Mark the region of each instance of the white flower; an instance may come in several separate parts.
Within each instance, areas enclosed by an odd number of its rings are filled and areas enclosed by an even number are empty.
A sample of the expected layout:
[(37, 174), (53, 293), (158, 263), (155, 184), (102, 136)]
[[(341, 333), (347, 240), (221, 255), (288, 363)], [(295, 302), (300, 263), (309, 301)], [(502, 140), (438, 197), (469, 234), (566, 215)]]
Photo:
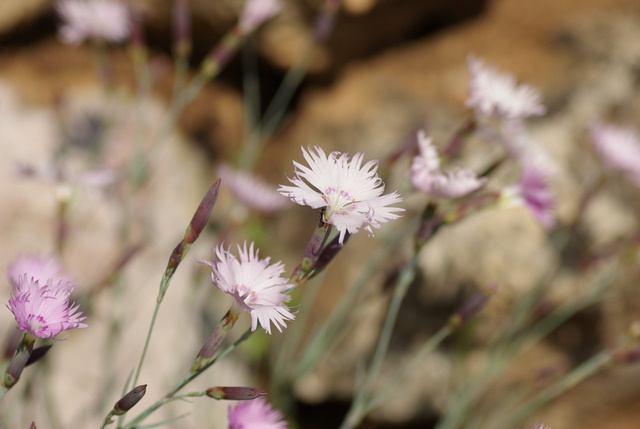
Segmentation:
[(248, 249), (246, 241), (243, 247), (238, 246), (239, 259), (230, 252), (230, 248), (225, 250), (222, 245), (215, 246), (215, 258), (210, 262), (203, 262), (212, 268), (211, 281), (217, 288), (233, 297), (236, 305), (242, 310), (250, 313), (252, 321), (252, 331), (257, 328), (258, 322), (270, 334), (271, 322), (281, 332), (287, 321), (295, 318), (285, 304), (291, 298), (285, 292), (292, 287), (285, 278), (281, 277), (285, 270), (284, 265), (280, 262), (269, 265), (270, 258), (260, 259), (252, 242)]
[(627, 177), (637, 185), (640, 186), (640, 139), (631, 129), (603, 124), (595, 124), (591, 130), (591, 136), (595, 147), (602, 160), (609, 168), (623, 172)]
[(128, 38), (130, 30), (129, 21), (129, 13), (125, 4), (117, 0), (59, 0), (55, 6), (63, 22), (59, 32), (61, 38), (65, 43), (78, 44), (88, 39), (105, 40), (111, 42), (123, 42)]
[(546, 108), (541, 104), (539, 92), (531, 86), (525, 85), (517, 85), (513, 76), (499, 71), (493, 67), (486, 65), (480, 60), (471, 55), (467, 57), (470, 75), (469, 96), (466, 102), (466, 106), (474, 109), (477, 115), (481, 118), (495, 117), (512, 120), (545, 114)]
[(333, 152), (327, 156), (321, 148), (315, 146), (315, 152), (302, 148), (303, 155), (310, 167), (295, 162), (295, 177), (289, 179), (293, 186), (281, 185), (278, 191), (296, 203), (314, 208), (323, 208), (323, 221), (336, 227), (340, 234), (339, 241), (342, 245), (346, 233), (353, 234), (362, 228), (373, 236), (373, 228), (380, 228), (381, 224), (397, 218), (404, 209), (390, 206), (403, 200), (397, 192), (384, 195), (384, 184), (377, 174), (377, 161), (370, 161), (362, 165), (364, 153), (357, 153), (350, 159), (347, 153)]
[(432, 143), (432, 139), (427, 137), (423, 131), (418, 131), (418, 141), (420, 154), (414, 158), (411, 168), (411, 180), (414, 187), (424, 193), (434, 198), (458, 198), (476, 190), (486, 182), (486, 178), (478, 178), (475, 173), (470, 170), (460, 167), (444, 171), (440, 171), (440, 160), (436, 148)]
[(285, 208), (291, 204), (290, 201), (285, 198), (272, 187), (261, 180), (244, 172), (235, 171), (230, 167), (226, 165), (221, 165), (218, 171), (224, 185), (229, 188), (236, 198), (246, 206), (264, 213), (271, 213)]

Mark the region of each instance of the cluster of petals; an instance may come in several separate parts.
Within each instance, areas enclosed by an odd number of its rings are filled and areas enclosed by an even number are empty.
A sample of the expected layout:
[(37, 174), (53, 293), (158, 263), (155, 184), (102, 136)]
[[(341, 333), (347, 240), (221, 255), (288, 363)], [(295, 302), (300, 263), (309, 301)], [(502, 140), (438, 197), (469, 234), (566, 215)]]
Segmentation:
[(248, 247), (246, 241), (243, 246), (237, 246), (238, 257), (231, 253), (230, 247), (226, 249), (220, 244), (215, 247), (212, 262), (205, 261), (212, 269), (211, 279), (214, 286), (233, 297), (237, 306), (242, 310), (250, 313), (252, 324), (252, 331), (257, 330), (258, 322), (267, 333), (271, 334), (271, 322), (281, 332), (286, 325), (286, 321), (295, 318), (285, 304), (290, 298), (287, 292), (292, 286), (287, 279), (281, 276), (285, 270), (284, 266), (281, 262), (270, 264), (270, 258), (260, 259), (258, 255), (259, 251), (254, 249), (253, 243)]
[(239, 21), (239, 26), (242, 31), (246, 33), (249, 33), (259, 26), (265, 21), (280, 12), (281, 7), (280, 0), (247, 0)]
[(287, 423), (283, 420), (283, 416), (281, 412), (272, 408), (265, 398), (261, 397), (253, 400), (244, 401), (233, 407), (229, 407), (228, 413), (229, 423), (229, 429), (287, 429)]
[(74, 289), (70, 277), (61, 273), (60, 267), (54, 258), (24, 257), (17, 260), (8, 267), (8, 276), (13, 288), (12, 296), (8, 302), (8, 307), (14, 315), (16, 321), (20, 329), (41, 338), (55, 338), (60, 332), (71, 329), (85, 327), (88, 325), (81, 323), (85, 318), (79, 310), (79, 305), (70, 304), (70, 296)]
[(470, 75), (469, 96), (466, 102), (466, 106), (472, 108), (480, 118), (486, 118), (493, 117), (510, 120), (523, 119), (527, 117), (545, 114), (545, 108), (541, 103), (541, 98), (539, 92), (531, 86), (517, 84), (513, 76), (501, 72), (492, 66), (486, 65), (480, 60), (469, 54), (468, 59), (468, 67)]
[(291, 204), (289, 200), (285, 198), (274, 189), (263, 181), (249, 174), (240, 171), (236, 171), (227, 165), (221, 165), (219, 169), (219, 174), (223, 183), (234, 195), (239, 201), (247, 207), (263, 213), (271, 213), (285, 208)]
[(369, 161), (363, 165), (364, 153), (357, 153), (351, 159), (347, 153), (332, 152), (327, 155), (321, 148), (315, 146), (315, 151), (301, 148), (308, 167), (294, 161), (295, 177), (289, 179), (293, 186), (280, 185), (278, 191), (297, 204), (310, 206), (315, 209), (323, 208), (323, 221), (334, 226), (339, 233), (339, 243), (343, 243), (346, 233), (353, 234), (363, 229), (373, 236), (373, 228), (379, 229), (381, 224), (397, 218), (404, 209), (390, 205), (403, 201), (397, 191), (383, 196), (384, 184), (377, 174), (378, 161)]
[(418, 156), (414, 157), (411, 169), (411, 179), (413, 186), (417, 189), (433, 198), (458, 198), (466, 195), (476, 190), (486, 182), (486, 178), (478, 178), (475, 173), (470, 170), (460, 167), (456, 167), (452, 169), (444, 171), (440, 170), (440, 161), (439, 156), (435, 147), (432, 143), (432, 139), (427, 137), (423, 131), (418, 131), (418, 143), (420, 152)]
[(602, 124), (601, 123), (593, 126), (591, 130), (591, 135), (595, 148), (605, 165), (614, 170), (617, 170), (625, 174), (631, 181), (640, 186), (640, 140), (637, 135), (631, 129), (622, 127)]
[(125, 41), (128, 37), (130, 32), (129, 12), (125, 4), (118, 0), (58, 0), (56, 8), (62, 22), (59, 33), (63, 42), (71, 44), (78, 44), (90, 39), (106, 41), (116, 43)]

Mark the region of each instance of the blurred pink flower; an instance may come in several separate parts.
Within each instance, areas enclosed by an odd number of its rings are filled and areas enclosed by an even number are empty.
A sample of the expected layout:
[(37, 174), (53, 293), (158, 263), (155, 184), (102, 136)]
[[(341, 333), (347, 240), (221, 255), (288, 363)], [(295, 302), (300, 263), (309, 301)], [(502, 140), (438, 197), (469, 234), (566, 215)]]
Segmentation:
[(233, 407), (229, 407), (229, 429), (287, 429), (287, 423), (283, 420), (283, 416), (281, 412), (272, 408), (265, 398), (261, 397), (253, 400), (244, 401)]
[(523, 204), (543, 227), (548, 230), (552, 229), (555, 225), (555, 221), (553, 212), (555, 207), (555, 198), (548, 184), (548, 173), (541, 165), (531, 162), (523, 163), (520, 179), (518, 185), (509, 189), (505, 190), (503, 198), (507, 201), (519, 204)]
[(71, 282), (71, 277), (62, 273), (62, 267), (54, 256), (45, 257), (43, 256), (24, 256), (16, 259), (7, 267), (7, 275), (15, 290), (15, 286), (21, 278), (27, 275), (28, 279), (32, 279), (43, 285), (49, 282), (54, 284)]
[(541, 423), (542, 424), (538, 424), (530, 428), (531, 429), (551, 429), (551, 427), (545, 425)]
[(602, 160), (609, 168), (623, 172), (627, 177), (637, 185), (640, 186), (640, 140), (637, 135), (631, 129), (627, 128), (601, 124), (595, 124), (591, 130), (591, 136), (595, 147)]
[(290, 205), (290, 201), (277, 192), (276, 189), (267, 184), (261, 180), (249, 174), (239, 171), (235, 171), (230, 167), (226, 165), (221, 165), (218, 171), (223, 184), (234, 194), (237, 199), (247, 207), (265, 213), (271, 213), (282, 209)]
[(129, 20), (129, 11), (123, 2), (116, 0), (59, 0), (56, 5), (56, 9), (62, 20), (62, 25), (58, 31), (63, 42), (71, 44), (78, 44), (88, 39), (101, 40), (112, 42), (123, 42), (128, 38), (130, 29)]
[(281, 8), (280, 0), (247, 0), (239, 21), (239, 25), (241, 30), (246, 33), (250, 33), (251, 32), (265, 21), (279, 12)]
[(285, 292), (292, 287), (286, 278), (281, 277), (285, 270), (284, 265), (280, 262), (269, 265), (270, 258), (259, 259), (257, 249), (255, 252), (253, 242), (248, 249), (246, 241), (243, 247), (238, 246), (239, 259), (230, 252), (230, 248), (225, 250), (221, 244), (215, 247), (215, 254), (211, 262), (203, 261), (212, 268), (211, 280), (216, 287), (234, 298), (234, 303), (239, 309), (250, 313), (252, 322), (252, 330), (256, 331), (258, 323), (264, 328), (267, 333), (271, 334), (271, 322), (281, 332), (287, 321), (295, 318), (285, 304), (290, 298)]
[(418, 156), (414, 157), (411, 169), (411, 179), (413, 186), (417, 189), (433, 198), (458, 198), (468, 194), (476, 190), (486, 182), (486, 178), (479, 178), (470, 170), (460, 167), (445, 171), (440, 171), (440, 161), (439, 156), (435, 147), (432, 143), (432, 139), (427, 137), (423, 131), (418, 131), (418, 141), (420, 152)]
[(321, 148), (315, 147), (315, 153), (302, 148), (303, 155), (310, 167), (295, 162), (295, 177), (289, 179), (294, 186), (281, 185), (278, 191), (296, 203), (302, 205), (307, 205), (315, 209), (323, 208), (323, 221), (336, 227), (340, 234), (339, 241), (341, 245), (347, 232), (354, 234), (361, 228), (373, 236), (373, 228), (379, 229), (381, 224), (401, 216), (397, 214), (405, 209), (388, 206), (403, 201), (398, 192), (382, 195), (385, 186), (377, 173), (377, 161), (370, 161), (362, 165), (364, 153), (357, 153), (350, 159), (347, 153), (333, 152), (327, 156)]
[(13, 285), (13, 293), (8, 302), (8, 306), (14, 316), (20, 330), (26, 331), (40, 338), (55, 338), (60, 332), (71, 329), (87, 327), (81, 321), (85, 319), (78, 310), (80, 306), (69, 303), (69, 299), (74, 287), (69, 281), (61, 280), (56, 282), (52, 280), (44, 281), (39, 280), (27, 273), (17, 278)]
[(547, 109), (541, 104), (539, 92), (531, 86), (525, 85), (517, 85), (513, 76), (499, 71), (495, 68), (484, 63), (472, 55), (468, 55), (468, 66), (470, 75), (469, 96), (466, 102), (466, 106), (474, 109), (477, 115), (482, 118), (495, 117), (506, 119), (522, 119), (529, 116), (543, 115)]

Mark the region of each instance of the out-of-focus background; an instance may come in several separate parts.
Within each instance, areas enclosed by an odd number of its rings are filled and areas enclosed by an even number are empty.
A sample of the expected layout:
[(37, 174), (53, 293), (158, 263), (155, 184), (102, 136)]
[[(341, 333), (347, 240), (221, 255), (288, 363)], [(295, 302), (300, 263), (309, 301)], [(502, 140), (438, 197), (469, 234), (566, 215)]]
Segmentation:
[[(324, 0), (283, 0), (283, 11), (258, 30), (245, 51), (237, 55), (185, 110), (177, 124), (147, 156), (153, 160), (149, 180), (132, 195), (99, 186), (104, 175), (82, 176), (88, 157), (71, 154), (65, 160), (70, 186), (56, 185), (56, 171), (49, 171), (62, 141), (71, 137), (76, 147), (101, 132), (103, 163), (118, 172), (136, 152), (136, 142), (148, 143), (166, 123), (174, 76), (171, 32), (172, 2), (168, 0), (130, 0), (143, 22), (153, 84), (148, 94), (137, 94), (131, 58), (125, 46), (108, 46), (109, 87), (95, 65), (102, 60), (90, 44), (71, 46), (60, 42), (54, 3), (47, 0), (1, 1), (0, 7), (0, 268), (19, 255), (53, 253), (61, 198), (68, 198), (62, 263), (77, 281), (78, 294), (92, 294), (86, 305), (89, 328), (65, 333), (40, 368), (7, 395), (0, 409), (0, 427), (66, 428), (95, 427), (118, 396), (128, 374), (137, 363), (164, 265), (205, 190), (218, 178), (218, 164), (234, 159), (246, 133), (244, 117), (249, 106), (264, 110), (287, 71), (312, 49), (314, 21)], [(275, 187), (293, 173), (292, 160), (301, 160), (300, 146), (320, 146), (326, 151), (365, 152), (367, 160), (388, 157), (422, 126), (439, 141), (449, 138), (468, 116), (464, 106), (468, 88), (467, 55), (472, 54), (540, 89), (548, 112), (531, 123), (531, 133), (555, 163), (554, 187), (559, 224), (572, 221), (591, 171), (600, 168), (587, 156), (589, 125), (600, 119), (638, 127), (640, 72), (640, 5), (636, 0), (343, 0), (328, 42), (319, 47), (285, 113), (282, 126), (266, 144), (253, 172)], [(363, 423), (362, 428), (430, 428), (446, 412), (453, 385), (483, 363), (483, 346), (508, 309), (553, 266), (560, 266), (546, 300), (554, 306), (579, 297), (594, 274), (579, 267), (586, 250), (637, 235), (640, 192), (620, 177), (610, 189), (597, 195), (576, 232), (574, 249), (558, 253), (545, 232), (522, 207), (483, 213), (440, 233), (420, 256), (420, 272), (402, 309), (383, 375), (404, 362), (407, 355), (440, 327), (464, 299), (480, 287), (496, 282), (500, 288), (465, 343), (472, 357), (464, 368), (453, 359), (458, 343), (453, 341), (430, 355), (403, 386), (399, 396), (380, 407)], [(221, 237), (232, 242), (258, 236), (263, 255), (284, 261), (291, 270), (298, 262), (319, 215), (308, 208), (296, 207), (246, 223), (224, 186), (212, 218), (213, 227), (197, 242), (169, 289), (140, 381), (149, 384), (142, 406), (158, 398), (187, 368), (215, 320), (222, 316), (230, 301), (208, 285), (208, 272), (195, 261), (208, 258), (211, 246)], [(601, 300), (574, 315), (551, 334), (519, 356), (491, 390), (478, 413), (493, 411), (521, 384), (545, 383), (602, 349), (612, 346), (640, 312), (638, 255), (632, 252), (613, 272), (613, 281)], [(300, 429), (337, 428), (352, 398), (355, 368), (370, 355), (389, 297), (379, 292), (406, 250), (392, 253), (373, 280), (358, 323), (319, 366), (289, 388)], [(630, 365), (608, 368), (545, 407), (521, 425), (544, 422), (554, 428), (637, 429), (640, 419), (640, 367)], [(312, 308), (297, 308), (314, 322), (323, 320), (381, 239), (357, 234), (317, 284), (320, 289)], [(193, 71), (215, 43), (233, 26), (244, 2), (191, 0)], [(265, 335), (258, 334), (256, 343), (221, 361), (189, 390), (219, 385), (249, 385), (269, 389), (261, 343), (269, 344)], [(172, 404), (161, 417), (192, 413), (173, 428), (226, 427), (226, 404), (200, 398), (192, 404)], [(418, 215), (423, 198), (410, 194), (406, 176), (397, 171), (384, 179), (406, 196), (407, 218)], [(143, 244), (117, 281), (107, 287), (100, 286), (127, 247)], [(261, 100), (247, 98), (245, 68), (255, 68)], [(9, 310), (0, 313), (0, 335), (7, 336), (15, 330)], [(226, 233), (215, 227), (241, 217), (245, 230)], [(37, 373), (51, 369), (47, 382), (38, 382)], [(6, 280), (0, 294), (6, 303), (10, 292)], [(129, 231), (122, 228), (129, 217), (138, 220)]]

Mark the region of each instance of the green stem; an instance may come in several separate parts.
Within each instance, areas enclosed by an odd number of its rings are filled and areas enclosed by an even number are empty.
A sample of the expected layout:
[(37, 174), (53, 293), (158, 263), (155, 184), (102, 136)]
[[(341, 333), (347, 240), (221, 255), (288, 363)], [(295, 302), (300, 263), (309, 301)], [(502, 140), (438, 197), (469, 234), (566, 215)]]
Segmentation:
[(161, 302), (156, 302), (155, 308), (153, 313), (148, 331), (142, 353), (137, 368), (133, 381), (132, 386), (136, 386), (138, 381), (139, 377), (146, 355), (155, 323), (159, 310)]
[(197, 371), (188, 371), (174, 386), (166, 395), (150, 406), (133, 420), (121, 428), (124, 429), (131, 429), (136, 428), (138, 424), (155, 411), (162, 406), (171, 401), (183, 397), (183, 394), (179, 397), (173, 397), (177, 392), (215, 363), (232, 351), (251, 336), (253, 332), (249, 328), (242, 336), (213, 359), (208, 364)]
[(521, 408), (509, 413), (507, 421), (504, 427), (513, 427), (542, 406), (546, 404), (553, 399), (571, 389), (589, 377), (596, 373), (612, 361), (613, 355), (610, 350), (604, 350), (592, 357), (553, 385), (544, 390)]
[(348, 429), (353, 428), (360, 423), (366, 412), (366, 406), (370, 399), (370, 395), (374, 384), (378, 377), (384, 360), (399, 311), (401, 305), (409, 286), (415, 277), (418, 256), (418, 252), (415, 252), (405, 266), (399, 276), (395, 286), (390, 306), (381, 331), (374, 353), (373, 358), (364, 382), (359, 390), (345, 419), (339, 429)]

